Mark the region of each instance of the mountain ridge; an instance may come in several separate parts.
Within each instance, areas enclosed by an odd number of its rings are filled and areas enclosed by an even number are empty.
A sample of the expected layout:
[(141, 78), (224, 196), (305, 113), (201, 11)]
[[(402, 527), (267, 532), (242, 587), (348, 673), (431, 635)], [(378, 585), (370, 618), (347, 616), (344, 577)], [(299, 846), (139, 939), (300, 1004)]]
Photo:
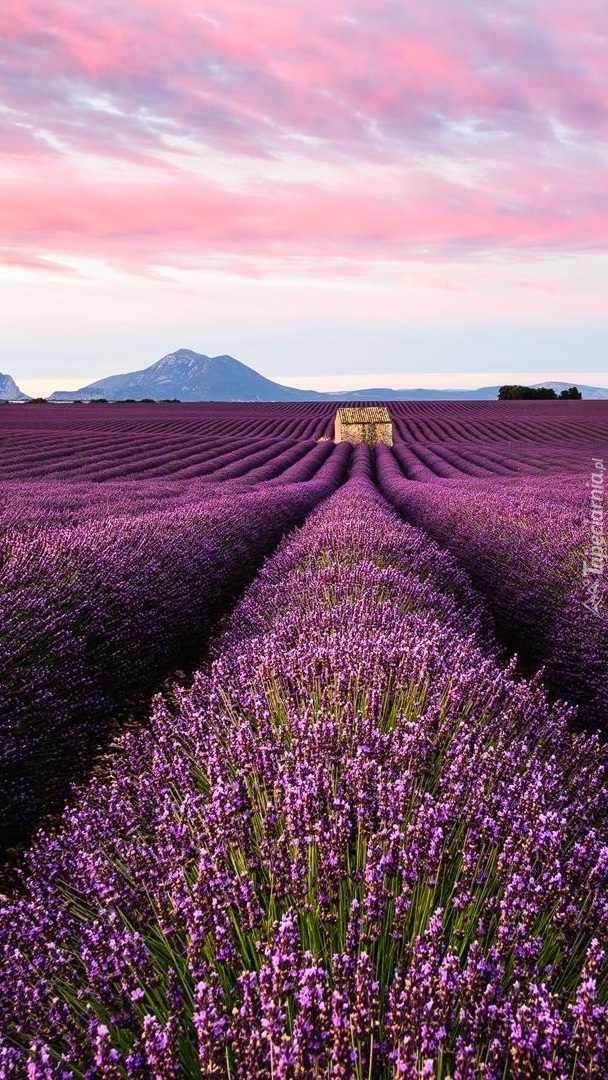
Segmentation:
[(29, 396), (23, 393), (10, 375), (6, 374), (0, 372), (0, 401), (25, 401), (30, 400)]
[(226, 354), (212, 357), (186, 349), (179, 349), (166, 355), (147, 368), (121, 375), (114, 375), (87, 385), (75, 391), (55, 391), (48, 400), (57, 401), (103, 397), (112, 400), (147, 397), (156, 400), (175, 398), (185, 401), (212, 400), (216, 401), (313, 400), (323, 399), (324, 395), (313, 392), (299, 391), (271, 381), (241, 362)]
[[(153, 400), (208, 401), (335, 401), (448, 400), (496, 400), (500, 385), (463, 389), (413, 387), (405, 389), (374, 387), (338, 392), (306, 390), (285, 386), (266, 378), (244, 363), (227, 354), (212, 357), (183, 347), (164, 356), (146, 368), (100, 379), (72, 391), (54, 391), (47, 400), (54, 402), (86, 401), (102, 398), (112, 401), (148, 398)], [(0, 374), (0, 400), (30, 401), (10, 376)], [(585, 399), (608, 399), (608, 388), (577, 384)], [(567, 388), (573, 383), (550, 381), (535, 386), (543, 385), (559, 391)]]
[[(110, 400), (151, 398), (155, 400), (172, 399), (187, 401), (287, 401), (428, 400), (480, 400), (497, 398), (499, 385), (467, 389), (432, 389), (423, 387), (403, 389), (377, 387), (335, 392), (308, 391), (282, 385), (267, 378), (228, 354), (211, 357), (182, 347), (164, 356), (147, 368), (95, 381), (74, 391), (55, 391), (48, 399), (54, 401), (85, 400), (102, 396)], [(608, 388), (586, 386), (581, 388), (584, 397), (608, 397)], [(552, 382), (544, 384), (559, 390), (573, 384)]]

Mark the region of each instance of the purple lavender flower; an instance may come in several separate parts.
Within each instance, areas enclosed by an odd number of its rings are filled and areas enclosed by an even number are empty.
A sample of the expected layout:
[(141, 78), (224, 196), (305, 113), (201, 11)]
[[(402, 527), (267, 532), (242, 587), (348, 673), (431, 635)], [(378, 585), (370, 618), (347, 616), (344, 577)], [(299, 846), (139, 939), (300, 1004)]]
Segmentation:
[[(0, 953), (4, 975), (0, 1051), (13, 1070), (48, 1052), (54, 1068), (88, 1075), (100, 1053), (123, 1075), (261, 1077), (488, 1077), (546, 1075), (602, 1078), (605, 1069), (608, 861), (606, 857), (606, 754), (596, 736), (571, 733), (572, 709), (548, 701), (541, 685), (501, 666), (478, 595), (449, 554), (392, 512), (366, 475), (352, 477), (282, 544), (246, 592), (213, 650), (213, 658), (170, 703), (157, 698), (148, 729), (121, 738), (106, 772), (84, 787), (57, 830), (38, 837), (15, 895), (0, 902)], [(363, 475), (370, 456), (359, 452), (357, 462)]]

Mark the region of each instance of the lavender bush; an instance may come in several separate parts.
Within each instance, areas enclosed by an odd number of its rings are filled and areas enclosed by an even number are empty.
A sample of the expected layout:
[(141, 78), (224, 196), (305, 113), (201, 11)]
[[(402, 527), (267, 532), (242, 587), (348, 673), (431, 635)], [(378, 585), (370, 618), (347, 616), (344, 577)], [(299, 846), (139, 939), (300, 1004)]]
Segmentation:
[(87, 755), (107, 731), (107, 720), (129, 697), (154, 687), (197, 646), (200, 655), (204, 633), (258, 568), (262, 559), (341, 479), (345, 455), (339, 455), (310, 482), (264, 493), (212, 493), (159, 510), (129, 516), (93, 518), (69, 527), (6, 532), (0, 545), (2, 580), (0, 609), (0, 843), (14, 842), (35, 825), (42, 810), (56, 808), (65, 793), (65, 779), (78, 774)]
[(608, 691), (608, 604), (605, 597), (597, 612), (586, 607), (582, 563), (589, 558), (590, 532), (586, 475), (521, 477), (516, 480), (453, 480), (448, 484), (420, 484), (406, 480), (389, 448), (378, 447), (378, 482), (389, 500), (407, 520), (424, 529), (454, 555), (483, 594), (501, 635), (530, 660), (545, 666), (545, 678), (552, 691), (579, 704), (582, 722), (605, 726)]
[(0, 410), (0, 473), (5, 480), (103, 481), (162, 477), (181, 478), (210, 476), (219, 469), (228, 468), (228, 475), (240, 475), (288, 450), (312, 452), (317, 438), (333, 433), (333, 403), (296, 403), (215, 403), (151, 405), (141, 404), (113, 404), (108, 407), (89, 405), (8, 407)]
[(149, 731), (124, 735), (105, 774), (95, 777), (55, 834), (39, 839), (17, 896), (1, 904), (2, 985), (0, 1066), (7, 1077), (307, 1077), (598, 1078), (608, 1072), (607, 975), (602, 946), (607, 942), (606, 757), (595, 736), (568, 733), (568, 708), (548, 703), (541, 688), (501, 669), (489, 643), (479, 600), (451, 557), (411, 526), (398, 522), (365, 475), (371, 461), (363, 450), (354, 458), (354, 477), (283, 544), (247, 592), (217, 647), (214, 663), (198, 673), (191, 690), (156, 702)]

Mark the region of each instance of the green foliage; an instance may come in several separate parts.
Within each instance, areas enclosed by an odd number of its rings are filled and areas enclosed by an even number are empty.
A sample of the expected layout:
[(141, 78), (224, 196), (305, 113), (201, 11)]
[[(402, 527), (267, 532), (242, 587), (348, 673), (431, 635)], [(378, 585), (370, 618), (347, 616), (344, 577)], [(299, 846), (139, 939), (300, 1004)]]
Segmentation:
[(575, 385), (568, 389), (562, 390), (558, 397), (561, 399), (575, 399), (579, 400), (582, 399), (582, 394)]
[(504, 385), (499, 388), (498, 397), (499, 400), (514, 400), (531, 399), (552, 400), (558, 397), (553, 389), (544, 387), (536, 388), (518, 385)]
[(534, 387), (507, 384), (499, 387), (498, 400), (511, 400), (536, 399), (540, 400), (575, 399), (582, 399), (582, 393), (574, 386), (562, 391), (558, 396), (552, 388), (542, 387)]

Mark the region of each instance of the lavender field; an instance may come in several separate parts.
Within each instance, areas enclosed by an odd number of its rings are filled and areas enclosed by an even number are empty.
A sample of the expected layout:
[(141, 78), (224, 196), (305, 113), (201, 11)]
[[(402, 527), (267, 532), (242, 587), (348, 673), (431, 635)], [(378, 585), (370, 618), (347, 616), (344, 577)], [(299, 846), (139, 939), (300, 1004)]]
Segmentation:
[(394, 446), (335, 444), (333, 403), (12, 405), (0, 408), (0, 836), (7, 867), (0, 904), (0, 1076), (38, 1080), (197, 1077), (354, 1080), (393, 1078), (605, 1078), (608, 1074), (608, 573), (603, 526), (608, 485), (608, 409), (603, 401), (462, 402), (391, 402)]

